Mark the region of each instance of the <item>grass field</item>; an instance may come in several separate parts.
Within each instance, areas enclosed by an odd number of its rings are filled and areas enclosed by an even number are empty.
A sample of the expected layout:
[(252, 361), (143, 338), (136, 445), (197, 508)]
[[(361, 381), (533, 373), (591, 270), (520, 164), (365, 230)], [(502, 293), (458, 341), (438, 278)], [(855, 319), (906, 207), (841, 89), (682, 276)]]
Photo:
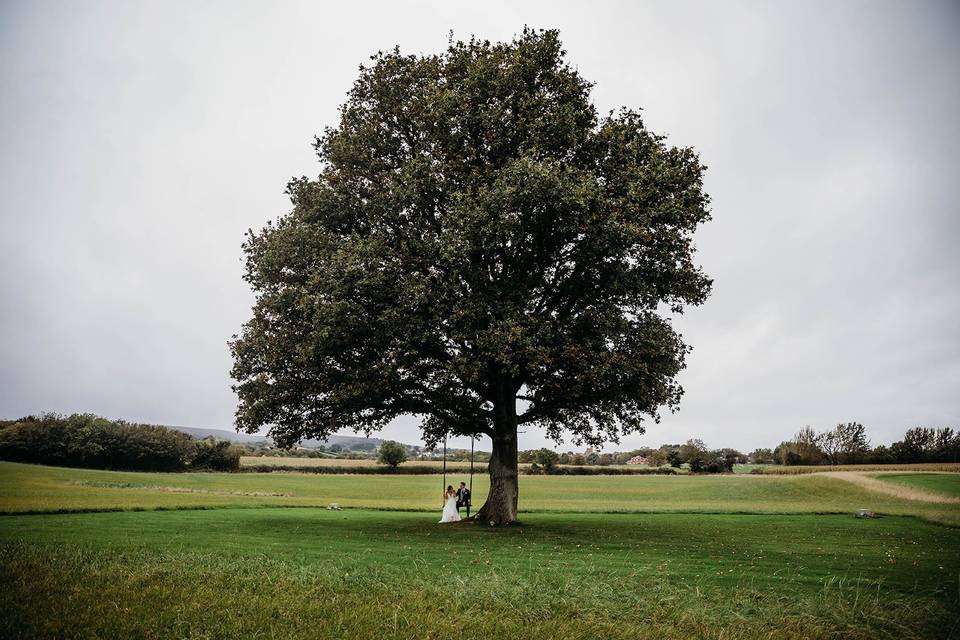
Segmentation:
[[(335, 502), (343, 506), (400, 510), (439, 510), (443, 479), (436, 476), (273, 474), (185, 473), (174, 474), (122, 472), (70, 469), (0, 462), (0, 513), (195, 507), (322, 506)], [(816, 474), (791, 476), (730, 475), (718, 476), (521, 476), (521, 511), (745, 513), (825, 513), (848, 514), (862, 508), (892, 515), (914, 515), (934, 521), (960, 526), (960, 508), (956, 505), (924, 503), (879, 494), (841, 480)], [(487, 477), (474, 476), (474, 504), (480, 505), (488, 490)], [(467, 476), (448, 475), (447, 484), (456, 484)]]
[(351, 510), (339, 513), (313, 509), (212, 510), (7, 517), (0, 531), (0, 577), (8, 588), (0, 618), (0, 634), (7, 638), (69, 637), (141, 637), (245, 637), (263, 635), (294, 638), (441, 637), (478, 638), (554, 638), (719, 637), (740, 638), (779, 637), (937, 637), (960, 616), (957, 598), (959, 530), (903, 518), (863, 521), (836, 516), (748, 516), (536, 514), (522, 527), (500, 531), (471, 526), (439, 527), (428, 514)]
[[(346, 476), (303, 474), (148, 474), (65, 469), (0, 462), (0, 510), (13, 514), (0, 517), (0, 638), (234, 638), (239, 637), (332, 638), (945, 638), (960, 622), (960, 526), (959, 506), (928, 504), (871, 493), (853, 483), (819, 475), (782, 476), (572, 477), (522, 476), (522, 526), (498, 530), (468, 524), (438, 526), (440, 484), (435, 476)], [(875, 520), (857, 520), (848, 514), (861, 506), (889, 515)], [(114, 512), (36, 514), (43, 510), (125, 509)], [(314, 508), (334, 501), (357, 508), (335, 511)], [(487, 485), (474, 479), (478, 505)]]
[(772, 465), (765, 464), (749, 463), (739, 463), (733, 465), (733, 473), (760, 473), (760, 470)]
[(761, 465), (756, 473), (776, 475), (793, 475), (841, 471), (873, 472), (918, 471), (955, 473), (960, 472), (960, 463), (919, 463), (897, 464), (879, 464), (829, 465), (798, 465), (794, 466), (774, 465)]
[(876, 477), (886, 482), (890, 482), (900, 485), (955, 497), (960, 497), (960, 474), (920, 473), (877, 474)]

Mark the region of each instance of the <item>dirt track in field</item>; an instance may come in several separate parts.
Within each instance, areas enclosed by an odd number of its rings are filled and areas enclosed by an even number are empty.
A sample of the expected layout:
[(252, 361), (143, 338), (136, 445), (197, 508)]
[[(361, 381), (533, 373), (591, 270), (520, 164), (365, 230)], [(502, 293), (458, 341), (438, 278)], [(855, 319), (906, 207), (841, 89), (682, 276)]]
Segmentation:
[(840, 471), (836, 472), (824, 472), (819, 475), (835, 478), (854, 483), (868, 490), (904, 499), (941, 504), (960, 504), (960, 497), (949, 496), (889, 483), (859, 472), (849, 472)]

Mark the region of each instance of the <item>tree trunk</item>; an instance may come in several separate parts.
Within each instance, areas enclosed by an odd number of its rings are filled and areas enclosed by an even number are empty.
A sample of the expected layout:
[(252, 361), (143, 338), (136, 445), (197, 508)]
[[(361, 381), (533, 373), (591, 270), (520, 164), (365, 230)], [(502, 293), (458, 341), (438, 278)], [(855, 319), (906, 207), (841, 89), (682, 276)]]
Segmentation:
[(487, 500), (476, 515), (476, 522), (493, 526), (509, 525), (517, 520), (518, 488), (518, 463), (516, 402), (514, 394), (502, 394), (495, 406), (494, 434), (492, 438), (492, 450), (489, 466), (490, 488)]

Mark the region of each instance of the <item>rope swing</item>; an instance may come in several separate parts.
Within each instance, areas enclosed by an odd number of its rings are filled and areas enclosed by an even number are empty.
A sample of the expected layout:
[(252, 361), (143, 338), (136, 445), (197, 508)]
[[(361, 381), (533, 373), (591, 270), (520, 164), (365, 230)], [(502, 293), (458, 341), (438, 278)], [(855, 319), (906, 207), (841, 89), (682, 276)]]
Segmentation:
[[(447, 480), (447, 445), (448, 433), (445, 432), (443, 450), (443, 468), (442, 495), (441, 508), (446, 498)], [(471, 441), (470, 467), (469, 474), (469, 490), (472, 503), (472, 484), (474, 472), (475, 444), (475, 434), (471, 434)], [(467, 519), (470, 517), (470, 505), (469, 502), (466, 506)]]
[(471, 435), (471, 447), (470, 470), (469, 480), (470, 502), (467, 503), (466, 508), (467, 518), (471, 517), (470, 516), (470, 510), (472, 499), (472, 483), (474, 468), (474, 448), (475, 438)]

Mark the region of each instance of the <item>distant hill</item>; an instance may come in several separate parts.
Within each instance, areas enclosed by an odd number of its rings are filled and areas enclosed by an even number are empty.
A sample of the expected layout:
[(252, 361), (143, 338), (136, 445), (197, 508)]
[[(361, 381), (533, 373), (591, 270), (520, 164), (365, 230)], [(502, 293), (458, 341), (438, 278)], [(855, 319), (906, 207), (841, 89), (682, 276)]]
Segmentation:
[[(210, 437), (220, 440), (249, 444), (262, 444), (269, 443), (270, 439), (266, 436), (250, 435), (222, 429), (171, 426), (170, 428), (186, 433), (198, 439)], [(317, 448), (322, 445), (324, 446), (339, 445), (345, 449), (370, 450), (378, 448), (385, 440), (378, 438), (368, 438), (357, 436), (332, 435), (326, 440), (307, 439), (301, 442), (299, 446), (307, 448)]]
[(188, 434), (196, 438), (200, 439), (212, 437), (218, 440), (225, 440), (240, 443), (265, 443), (269, 442), (269, 437), (249, 435), (221, 429), (170, 426), (169, 428)]
[(360, 436), (352, 436), (332, 435), (326, 441), (314, 440), (305, 440), (300, 443), (300, 446), (314, 448), (322, 445), (329, 446), (338, 444), (345, 448), (356, 448), (364, 445), (368, 446), (372, 444), (375, 447), (379, 447), (385, 440), (378, 438), (367, 438)]

